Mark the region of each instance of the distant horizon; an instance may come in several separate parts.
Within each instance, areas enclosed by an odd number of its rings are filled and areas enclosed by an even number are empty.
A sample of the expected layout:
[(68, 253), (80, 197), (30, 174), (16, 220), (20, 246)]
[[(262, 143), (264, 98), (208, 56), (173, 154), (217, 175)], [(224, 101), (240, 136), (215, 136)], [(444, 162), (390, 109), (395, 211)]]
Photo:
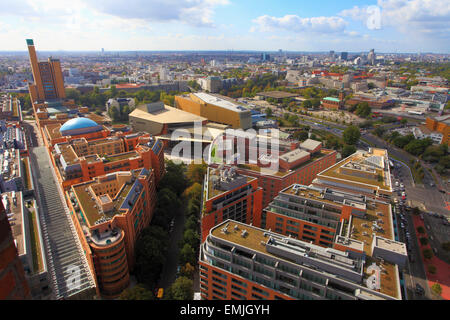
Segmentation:
[[(280, 54), (278, 50), (273, 51), (269, 50), (236, 50), (230, 49), (228, 50), (104, 50), (103, 53), (120, 53), (149, 52), (176, 52), (199, 53), (217, 52), (218, 53), (261, 53)], [(336, 53), (346, 52), (349, 54), (357, 54), (368, 53), (371, 49), (364, 51), (339, 51), (333, 50), (311, 51), (306, 51), (284, 50), (281, 53), (312, 54), (327, 54), (331, 51), (334, 51)], [(62, 53), (102, 53), (102, 50), (36, 50), (37, 54), (42, 53), (53, 53), (57, 52)], [(446, 55), (450, 56), (450, 53), (438, 52), (431, 52), (433, 51), (425, 52), (379, 52), (375, 50), (375, 54), (398, 54), (396, 55), (404, 54), (417, 55), (421, 54)], [(19, 53), (28, 54), (28, 50), (0, 50), (0, 54), (3, 53)]]

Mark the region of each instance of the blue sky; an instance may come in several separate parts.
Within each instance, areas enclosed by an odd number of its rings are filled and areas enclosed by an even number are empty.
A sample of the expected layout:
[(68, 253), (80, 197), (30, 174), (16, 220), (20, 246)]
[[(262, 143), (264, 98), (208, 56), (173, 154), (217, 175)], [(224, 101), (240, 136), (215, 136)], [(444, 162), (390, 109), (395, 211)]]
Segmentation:
[(292, 51), (367, 51), (373, 48), (378, 52), (450, 52), (450, 0), (367, 0), (359, 1), (307, 0), (155, 0), (0, 0), (1, 7), (0, 16), (0, 50), (26, 50), (25, 38), (34, 38), (38, 50), (132, 50), (258, 50), (270, 51), (280, 49)]

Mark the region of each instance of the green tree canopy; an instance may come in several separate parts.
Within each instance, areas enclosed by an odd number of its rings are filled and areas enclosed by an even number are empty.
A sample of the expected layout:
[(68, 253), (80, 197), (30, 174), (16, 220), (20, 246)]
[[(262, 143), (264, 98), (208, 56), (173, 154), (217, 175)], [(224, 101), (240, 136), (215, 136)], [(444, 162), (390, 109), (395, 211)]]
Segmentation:
[(119, 300), (154, 300), (155, 298), (152, 292), (145, 287), (144, 285), (140, 284), (139, 284), (131, 288), (129, 288), (123, 291), (120, 295)]
[(182, 277), (177, 278), (173, 284), (166, 290), (166, 295), (165, 293), (164, 299), (169, 300), (192, 300), (194, 295), (193, 288), (193, 281), (186, 277), (182, 276)]
[(343, 139), (346, 144), (351, 145), (356, 145), (359, 140), (361, 134), (359, 128), (353, 125), (349, 125), (343, 132)]
[(342, 157), (345, 158), (356, 152), (356, 147), (353, 145), (345, 145), (342, 150)]

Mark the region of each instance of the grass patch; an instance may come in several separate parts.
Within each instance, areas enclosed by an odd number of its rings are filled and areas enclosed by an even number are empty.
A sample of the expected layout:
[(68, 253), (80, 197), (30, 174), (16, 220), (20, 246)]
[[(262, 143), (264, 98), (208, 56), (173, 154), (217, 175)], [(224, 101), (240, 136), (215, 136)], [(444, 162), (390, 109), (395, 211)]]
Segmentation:
[(29, 209), (29, 224), (32, 254), (33, 266), (33, 273), (39, 272), (39, 271), (43, 269), (43, 263), (41, 253), (41, 248), (37, 224), (36, 213), (33, 209)]

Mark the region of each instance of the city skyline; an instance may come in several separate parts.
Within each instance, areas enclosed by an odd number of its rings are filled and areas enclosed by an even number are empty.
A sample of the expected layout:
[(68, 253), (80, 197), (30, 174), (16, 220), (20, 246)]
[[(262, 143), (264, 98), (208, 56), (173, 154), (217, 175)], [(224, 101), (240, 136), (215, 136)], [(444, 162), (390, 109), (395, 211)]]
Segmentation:
[(365, 52), (373, 48), (378, 52), (401, 53), (423, 52), (450, 53), (449, 30), (450, 6), (447, 1), (438, 0), (420, 1), (416, 0), (404, 1), (383, 0), (375, 1), (347, 1), (343, 3), (324, 1), (317, 3), (287, 0), (279, 4), (266, 1), (202, 0), (191, 1), (181, 0), (162, 1), (158, 0), (145, 1), (135, 0), (124, 3), (115, 0), (90, 3), (84, 0), (66, 1), (28, 1), (22, 0), (9, 4), (0, 14), (2, 18), (0, 25), (0, 51), (24, 51), (23, 38), (32, 38), (39, 42), (41, 51), (99, 51), (103, 48), (107, 51), (260, 51), (273, 51), (320, 52), (332, 50), (336, 51)]

